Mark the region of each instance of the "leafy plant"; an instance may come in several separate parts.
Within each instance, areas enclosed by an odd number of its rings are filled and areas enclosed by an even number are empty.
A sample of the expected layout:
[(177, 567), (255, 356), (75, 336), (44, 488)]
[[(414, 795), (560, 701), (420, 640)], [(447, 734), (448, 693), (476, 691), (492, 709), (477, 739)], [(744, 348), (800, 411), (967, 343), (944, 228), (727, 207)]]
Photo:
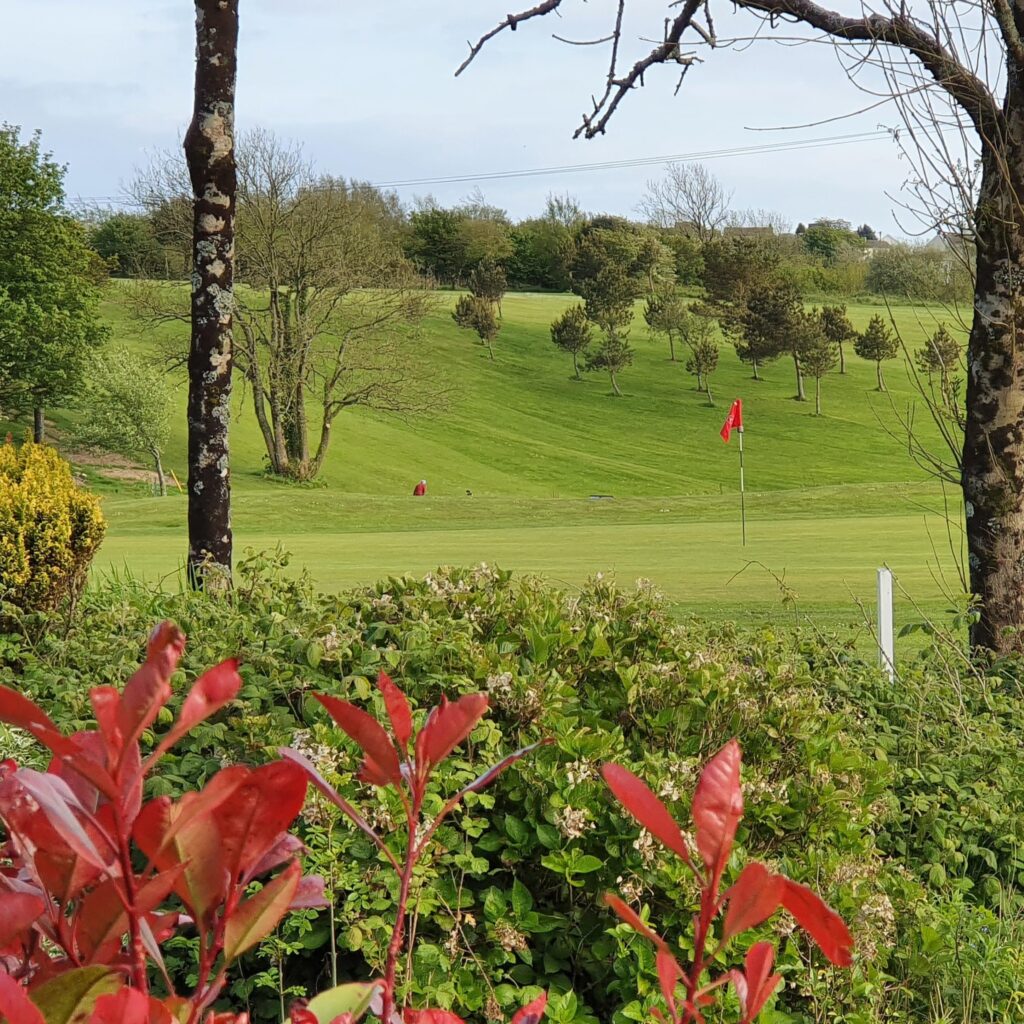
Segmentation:
[[(661, 992), (673, 1024), (704, 1021), (702, 1010), (716, 1002), (715, 992), (731, 982), (739, 1001), (743, 1024), (750, 1024), (759, 1014), (781, 980), (781, 974), (771, 974), (776, 949), (768, 942), (758, 942), (747, 952), (743, 969), (733, 969), (702, 981), (723, 948), (733, 938), (761, 924), (784, 907), (835, 965), (851, 966), (853, 940), (844, 922), (812, 890), (755, 862), (748, 863), (735, 883), (724, 894), (719, 891), (743, 813), (740, 773), (741, 754), (739, 744), (733, 739), (703, 768), (692, 802), (697, 862), (683, 833), (664, 805), (640, 778), (618, 764), (604, 764), (603, 778), (623, 807), (653, 836), (681, 860), (697, 880), (700, 890), (700, 908), (694, 919), (693, 960), (684, 970), (666, 942), (618, 896), (606, 894), (606, 901), (624, 922), (655, 944)], [(714, 940), (713, 923), (725, 911), (719, 938)], [(682, 1001), (677, 997), (680, 985), (685, 993)], [(656, 1010), (657, 1020), (664, 1022), (664, 1016)]]
[[(220, 1024), (247, 1019), (213, 1011), (233, 962), (271, 933), (288, 910), (323, 905), (323, 879), (302, 876), (299, 841), (287, 832), (301, 809), (308, 789), (305, 774), (287, 759), (252, 769), (237, 765), (224, 768), (200, 790), (173, 800), (165, 795), (143, 802), (144, 783), (171, 746), (234, 700), (242, 686), (235, 661), (224, 661), (194, 683), (176, 719), (158, 740), (151, 733), (171, 697), (171, 679), (184, 650), (185, 636), (167, 621), (151, 633), (145, 663), (120, 692), (107, 685), (89, 691), (97, 728), (65, 736), (41, 708), (14, 690), (0, 687), (0, 720), (28, 732), (54, 755), (45, 773), (7, 761), (0, 765), (0, 818), (7, 836), (6, 866), (0, 869), (0, 947), (6, 972), (0, 976), (0, 1012), (13, 1024), (53, 1024), (71, 1019), (107, 1024), (124, 1021), (157, 1024)], [(194, 931), (199, 945), (194, 984), (187, 996), (176, 993), (160, 947), (185, 926)], [(374, 985), (360, 985), (317, 998), (330, 1001), (332, 1013), (318, 1022), (356, 1015), (368, 1004)], [(151, 993), (151, 969), (166, 993)]]

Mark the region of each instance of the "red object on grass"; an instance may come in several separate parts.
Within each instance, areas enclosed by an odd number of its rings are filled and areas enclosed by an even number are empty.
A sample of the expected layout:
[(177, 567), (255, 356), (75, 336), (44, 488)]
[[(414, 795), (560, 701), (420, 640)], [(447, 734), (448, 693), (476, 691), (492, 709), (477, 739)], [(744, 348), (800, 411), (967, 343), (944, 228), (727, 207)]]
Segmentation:
[(736, 399), (732, 404), (726, 419), (720, 432), (724, 442), (729, 442), (732, 429), (743, 431), (742, 411), (742, 399)]

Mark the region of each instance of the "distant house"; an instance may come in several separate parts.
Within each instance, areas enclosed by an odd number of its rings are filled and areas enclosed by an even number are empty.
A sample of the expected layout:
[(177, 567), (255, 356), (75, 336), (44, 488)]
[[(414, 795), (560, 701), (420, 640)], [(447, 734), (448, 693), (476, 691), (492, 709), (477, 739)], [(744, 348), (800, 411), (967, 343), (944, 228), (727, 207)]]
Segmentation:
[(773, 227), (769, 225), (767, 226), (753, 226), (749, 227), (741, 226), (730, 226), (725, 228), (723, 233), (724, 237), (747, 238), (761, 239), (762, 238), (770, 238), (775, 236), (775, 232)]
[(884, 238), (875, 238), (877, 239), (866, 240), (862, 258), (865, 260), (873, 259), (876, 254), (883, 249), (889, 248), (892, 243)]

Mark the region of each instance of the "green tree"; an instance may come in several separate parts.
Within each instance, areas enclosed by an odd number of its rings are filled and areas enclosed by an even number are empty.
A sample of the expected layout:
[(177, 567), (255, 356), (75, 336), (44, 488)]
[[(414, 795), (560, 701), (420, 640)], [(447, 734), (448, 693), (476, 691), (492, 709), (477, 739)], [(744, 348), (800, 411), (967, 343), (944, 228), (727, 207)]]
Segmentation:
[(634, 354), (626, 336), (621, 333), (614, 332), (606, 334), (598, 346), (587, 354), (586, 369), (593, 371), (605, 371), (609, 373), (613, 394), (617, 397), (623, 396), (617, 381), (617, 374), (632, 364)]
[(855, 352), (862, 358), (875, 362), (877, 375), (877, 391), (886, 392), (882, 369), (882, 362), (896, 357), (900, 348), (898, 340), (879, 314), (874, 315), (863, 333), (857, 337), (854, 343)]
[(77, 440), (86, 445), (97, 447), (133, 458), (143, 457), (151, 461), (157, 480), (159, 495), (166, 496), (163, 457), (169, 437), (173, 402), (167, 376), (122, 347), (100, 353), (92, 360), (82, 402), (88, 418), (77, 434)]
[(689, 325), (689, 321), (695, 316), (690, 311), (685, 300), (675, 288), (668, 288), (649, 294), (644, 307), (644, 319), (652, 333), (665, 335), (669, 343), (670, 361), (676, 362), (675, 342), (683, 336)]
[(414, 211), (410, 217), (410, 226), (405, 247), (406, 253), (423, 273), (430, 275), (442, 284), (453, 285), (461, 280), (467, 261), (466, 247), (467, 241), (461, 229), (464, 215), (456, 211), (428, 205), (425, 209)]
[(824, 262), (828, 266), (833, 266), (839, 261), (844, 251), (864, 249), (864, 238), (853, 232), (845, 222), (831, 221), (818, 221), (808, 226), (802, 236), (802, 242), (808, 253)]
[(455, 322), (461, 328), (475, 331), (483, 345), (487, 348), (490, 360), (494, 360), (493, 343), (500, 329), (500, 325), (495, 315), (494, 307), (490, 301), (471, 295), (463, 295), (458, 300), (452, 315)]
[(114, 213), (103, 218), (89, 230), (88, 239), (90, 246), (106, 261), (115, 277), (155, 277), (165, 272), (165, 257), (154, 230), (152, 218), (144, 214)]
[(501, 317), (501, 305), (502, 299), (507, 289), (507, 276), (504, 267), (491, 258), (487, 258), (477, 264), (470, 275), (468, 284), (470, 292), (476, 297), (490, 302), (496, 306), (499, 318)]
[(18, 127), (0, 124), (0, 407), (17, 414), (33, 412), (35, 441), (42, 442), (45, 434), (44, 408), (69, 402), (81, 388), (89, 357), (107, 334), (98, 319), (101, 275), (96, 255), (87, 246), (84, 229), (68, 215), (64, 205), (64, 169), (41, 150), (39, 133), (23, 143)]
[(632, 363), (633, 351), (628, 342), (628, 329), (633, 317), (633, 305), (640, 289), (640, 280), (630, 275), (624, 267), (614, 260), (604, 264), (594, 276), (586, 278), (580, 285), (587, 317), (600, 328), (604, 336), (597, 348), (587, 355), (587, 370), (606, 370), (609, 374), (614, 396), (621, 396), (616, 375)]
[(839, 371), (841, 375), (846, 373), (845, 356), (843, 344), (854, 339), (857, 333), (847, 315), (847, 306), (843, 305), (829, 305), (823, 306), (819, 314), (822, 328), (826, 338), (838, 345)]
[(944, 324), (940, 325), (924, 346), (915, 350), (915, 363), (920, 371), (927, 374), (930, 378), (935, 375), (939, 376), (941, 384), (945, 385), (954, 369), (960, 364), (961, 346), (951, 335)]
[(552, 322), (550, 329), (552, 342), (560, 349), (571, 354), (573, 360), (574, 376), (577, 381), (582, 379), (580, 374), (579, 357), (587, 352), (592, 339), (590, 325), (585, 308), (581, 305), (577, 304), (566, 311)]
[(815, 379), (815, 416), (821, 416), (821, 379), (835, 368), (838, 360), (838, 344), (827, 335), (822, 315), (816, 312), (802, 315), (799, 331), (799, 344), (801, 364), (805, 372)]
[(741, 320), (744, 348), (736, 348), (740, 357), (752, 363), (756, 380), (758, 365), (789, 352), (793, 358), (797, 383), (796, 400), (806, 401), (799, 352), (800, 327), (803, 309), (799, 293), (793, 285), (775, 280), (759, 285), (749, 294)]
[(743, 318), (748, 297), (755, 290), (764, 287), (776, 278), (780, 260), (778, 248), (758, 239), (741, 237), (715, 238), (703, 248), (705, 299), (697, 305), (697, 312), (716, 319), (723, 333), (735, 343), (738, 351), (748, 351), (749, 357), (740, 356), (753, 364), (756, 380), (758, 359), (743, 338)]
[(717, 368), (719, 359), (719, 346), (709, 332), (706, 337), (696, 339), (691, 347), (691, 353), (685, 365), (688, 372), (697, 377), (697, 390), (706, 392), (709, 407), (714, 405), (710, 380), (711, 376)]

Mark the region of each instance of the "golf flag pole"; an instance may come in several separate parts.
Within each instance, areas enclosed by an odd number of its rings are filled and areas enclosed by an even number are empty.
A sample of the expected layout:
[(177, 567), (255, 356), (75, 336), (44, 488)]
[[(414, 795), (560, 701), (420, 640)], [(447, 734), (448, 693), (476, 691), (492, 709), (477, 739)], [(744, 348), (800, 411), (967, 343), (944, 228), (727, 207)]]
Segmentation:
[(746, 543), (745, 506), (745, 488), (744, 469), (742, 400), (737, 398), (732, 404), (720, 434), (724, 441), (728, 443), (732, 430), (737, 430), (739, 437), (739, 465), (740, 487), (741, 533), (743, 547)]

